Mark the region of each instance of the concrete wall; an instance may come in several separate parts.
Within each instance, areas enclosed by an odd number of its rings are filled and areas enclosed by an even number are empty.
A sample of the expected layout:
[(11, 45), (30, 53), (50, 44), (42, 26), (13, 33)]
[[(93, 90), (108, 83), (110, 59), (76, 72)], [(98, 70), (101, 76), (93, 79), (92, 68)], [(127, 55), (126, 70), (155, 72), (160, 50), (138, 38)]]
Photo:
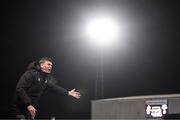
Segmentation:
[(138, 119), (136, 120), (146, 119), (145, 114), (145, 101), (148, 100), (166, 99), (168, 102), (168, 114), (172, 116), (172, 115), (176, 115), (180, 114), (180, 94), (170, 94), (166, 95), (160, 95), (144, 96), (126, 97), (120, 98), (108, 99), (94, 100), (92, 101), (91, 110), (91, 118), (94, 119), (110, 119), (127, 120), (131, 120)]

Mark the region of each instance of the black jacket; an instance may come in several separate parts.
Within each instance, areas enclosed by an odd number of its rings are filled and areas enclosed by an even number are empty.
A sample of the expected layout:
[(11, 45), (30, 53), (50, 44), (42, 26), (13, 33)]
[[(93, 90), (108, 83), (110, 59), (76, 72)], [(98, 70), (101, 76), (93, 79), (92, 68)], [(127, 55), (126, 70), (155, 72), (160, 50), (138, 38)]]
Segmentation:
[(49, 88), (63, 95), (68, 95), (68, 91), (65, 89), (61, 87), (56, 85), (51, 76), (45, 73), (40, 70), (35, 69), (32, 69), (28, 70), (23, 74), (18, 82), (17, 87), (16, 85), (16, 90), (14, 100), (14, 104), (19, 108), (25, 108), (30, 104), (36, 107), (41, 96), (45, 90)]

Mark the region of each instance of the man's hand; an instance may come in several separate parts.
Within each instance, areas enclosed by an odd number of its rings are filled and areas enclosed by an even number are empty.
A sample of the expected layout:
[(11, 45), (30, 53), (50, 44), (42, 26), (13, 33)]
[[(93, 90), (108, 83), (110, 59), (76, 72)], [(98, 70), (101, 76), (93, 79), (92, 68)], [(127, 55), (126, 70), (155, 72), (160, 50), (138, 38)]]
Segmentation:
[(36, 112), (37, 111), (32, 105), (28, 105), (27, 108), (27, 109), (30, 113), (33, 119), (35, 118)]
[(76, 98), (77, 99), (79, 99), (81, 95), (80, 94), (80, 93), (75, 91), (75, 89), (73, 89), (69, 91), (68, 94), (68, 95)]

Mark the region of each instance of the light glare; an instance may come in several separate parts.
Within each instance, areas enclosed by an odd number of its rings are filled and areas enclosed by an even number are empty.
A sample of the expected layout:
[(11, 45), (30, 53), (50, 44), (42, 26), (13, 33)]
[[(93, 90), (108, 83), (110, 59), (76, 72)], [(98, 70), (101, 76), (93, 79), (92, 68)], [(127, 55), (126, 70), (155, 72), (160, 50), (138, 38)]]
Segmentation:
[(98, 17), (100, 18), (95, 18), (89, 22), (87, 26), (86, 33), (87, 35), (90, 39), (94, 43), (99, 46), (104, 46), (114, 43), (114, 42), (117, 38), (118, 34), (118, 26), (116, 22), (110, 18), (104, 17)]

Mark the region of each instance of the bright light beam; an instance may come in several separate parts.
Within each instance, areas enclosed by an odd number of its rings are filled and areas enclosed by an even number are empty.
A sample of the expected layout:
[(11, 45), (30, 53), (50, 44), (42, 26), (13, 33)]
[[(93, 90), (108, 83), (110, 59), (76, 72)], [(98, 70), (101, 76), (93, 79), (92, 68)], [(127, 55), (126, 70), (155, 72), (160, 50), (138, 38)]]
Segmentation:
[(87, 38), (88, 36), (94, 45), (95, 44), (97, 46), (102, 47), (112, 44), (117, 40), (119, 31), (118, 25), (116, 21), (111, 18), (107, 17), (98, 17), (93, 19), (87, 24), (86, 31)]

